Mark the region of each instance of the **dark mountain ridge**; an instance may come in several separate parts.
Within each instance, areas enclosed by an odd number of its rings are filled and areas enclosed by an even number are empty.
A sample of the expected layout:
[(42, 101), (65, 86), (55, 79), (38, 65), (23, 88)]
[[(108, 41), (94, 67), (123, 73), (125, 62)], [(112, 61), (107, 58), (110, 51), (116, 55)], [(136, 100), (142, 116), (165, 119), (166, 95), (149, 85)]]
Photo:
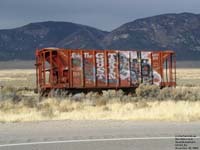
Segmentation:
[(14, 29), (0, 30), (0, 60), (25, 59), (34, 59), (34, 52), (36, 48), (49, 47), (60, 47), (78, 49), (117, 49), (128, 50), (132, 49), (147, 50), (162, 50), (171, 49), (176, 51), (178, 59), (185, 60), (200, 60), (200, 14), (184, 13), (179, 14), (167, 14), (144, 18), (135, 20), (135, 21), (127, 23), (110, 32), (103, 31), (92, 27), (66, 22), (55, 22), (51, 21), (45, 22), (33, 23)]
[(34, 52), (36, 48), (49, 47), (56, 47), (79, 48), (101, 48), (100, 42), (104, 37), (107, 32), (103, 31), (90, 27), (82, 25), (66, 22), (59, 22), (47, 21), (49, 22), (31, 23), (22, 27), (6, 30), (0, 30), (0, 60), (15, 59), (34, 59)]
[(151, 17), (136, 20), (132, 22), (124, 24), (107, 35), (105, 37), (103, 40), (105, 47), (116, 49), (116, 48), (121, 49), (121, 48), (126, 49), (130, 49), (133, 47), (136, 49), (153, 49), (157, 50), (168, 49), (172, 49), (176, 51), (178, 59), (199, 59), (200, 57), (200, 15), (188, 13), (183, 13), (179, 14), (168, 14)]

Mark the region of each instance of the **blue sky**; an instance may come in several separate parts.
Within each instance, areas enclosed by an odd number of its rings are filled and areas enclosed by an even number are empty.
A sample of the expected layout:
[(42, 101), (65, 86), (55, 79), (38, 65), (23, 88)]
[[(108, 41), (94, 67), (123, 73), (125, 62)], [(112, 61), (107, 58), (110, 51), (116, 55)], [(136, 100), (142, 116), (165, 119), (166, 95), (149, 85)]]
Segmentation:
[(64, 21), (78, 23), (95, 27), (100, 29), (109, 31), (123, 24), (134, 20), (140, 18), (162, 14), (167, 13), (172, 13), (189, 12), (193, 13), (200, 14), (200, 0), (0, 0), (0, 29), (5, 29), (17, 27), (33, 22), (50, 21)]

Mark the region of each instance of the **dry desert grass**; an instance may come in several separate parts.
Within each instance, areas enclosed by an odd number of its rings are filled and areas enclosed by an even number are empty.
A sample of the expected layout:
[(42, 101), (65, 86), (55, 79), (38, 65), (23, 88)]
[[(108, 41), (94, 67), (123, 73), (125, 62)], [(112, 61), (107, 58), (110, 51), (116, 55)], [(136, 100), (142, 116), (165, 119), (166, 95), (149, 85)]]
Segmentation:
[(186, 69), (182, 68), (181, 69), (177, 69), (177, 80), (178, 86), (190, 86), (188, 87), (196, 86), (200, 86), (200, 69), (195, 68), (197, 69), (191, 68), (193, 69), (184, 68)]
[(174, 101), (170, 100), (164, 101), (144, 101), (121, 103), (123, 102), (111, 102), (101, 105), (93, 105), (87, 102), (77, 102), (66, 100), (59, 101), (55, 99), (48, 99), (43, 102), (39, 103), (36, 107), (31, 107), (25, 104), (21, 103), (17, 104), (13, 104), (13, 102), (8, 101), (5, 103), (0, 105), (1, 108), (0, 113), (0, 122), (19, 122), (30, 121), (53, 120), (64, 120), (68, 119), (73, 120), (156, 120), (179, 121), (196, 121), (200, 119), (200, 102), (198, 101), (190, 102), (192, 101)]
[(123, 92), (119, 91), (118, 92), (112, 91), (104, 91), (103, 95), (100, 96), (95, 93), (90, 93), (86, 95), (80, 93), (80, 94), (63, 98), (47, 98), (40, 102), (38, 100), (38, 95), (33, 93), (33, 89), (35, 88), (35, 70), (0, 70), (0, 85), (5, 86), (0, 91), (0, 122), (14, 122), (29, 121), (52, 120), (63, 120), (67, 119), (74, 120), (106, 120), (110, 119), (117, 120), (157, 120), (180, 121), (193, 121), (200, 120), (200, 77), (199, 79), (200, 69), (177, 69), (177, 79), (178, 85), (176, 89), (166, 88), (161, 90), (154, 86), (146, 86), (142, 85), (137, 89), (135, 94), (131, 95), (123, 95)]
[[(6, 86), (10, 86), (21, 87), (35, 88), (35, 69), (9, 69), (7, 70), (3, 69), (5, 70), (0, 70), (0, 85)], [(177, 70), (177, 82), (178, 86), (200, 86), (200, 69), (195, 68), (189, 69), (191, 68), (180, 68), (178, 69)]]
[(35, 79), (36, 81), (35, 70), (33, 69), (11, 69), (7, 70), (0, 70), (0, 86), (13, 87), (17, 87), (15, 88), (21, 87), (25, 87), (33, 89), (35, 88)]

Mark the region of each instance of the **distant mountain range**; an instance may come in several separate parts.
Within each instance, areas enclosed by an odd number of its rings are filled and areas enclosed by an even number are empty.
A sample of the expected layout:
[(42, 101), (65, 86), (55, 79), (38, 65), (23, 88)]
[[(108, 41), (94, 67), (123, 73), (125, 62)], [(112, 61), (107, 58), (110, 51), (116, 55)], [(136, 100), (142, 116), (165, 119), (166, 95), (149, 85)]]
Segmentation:
[(92, 27), (66, 22), (56, 22), (50, 21), (46, 22), (32, 23), (18, 28), (12, 29), (0, 30), (0, 60), (5, 60), (20, 59), (25, 60), (34, 59), (35, 55), (34, 54), (36, 48), (51, 47), (57, 47), (79, 49), (116, 49), (129, 50), (133, 49), (148, 50), (161, 50), (172, 49), (177, 52), (177, 58), (180, 60), (200, 60), (200, 14), (182, 13), (180, 14), (167, 14), (150, 17), (136, 20), (125, 24), (110, 32), (103, 31)]

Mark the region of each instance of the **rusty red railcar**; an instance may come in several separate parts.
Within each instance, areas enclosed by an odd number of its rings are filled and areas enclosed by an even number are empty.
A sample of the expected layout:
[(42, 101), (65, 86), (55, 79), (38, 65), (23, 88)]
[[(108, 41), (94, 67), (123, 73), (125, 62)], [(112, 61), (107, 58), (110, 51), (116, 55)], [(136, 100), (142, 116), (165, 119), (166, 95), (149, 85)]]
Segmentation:
[(77, 49), (79, 50), (72, 49), (50, 48), (43, 48), (45, 49), (36, 50), (36, 76), (37, 90), (42, 94), (47, 93), (52, 90), (59, 89), (71, 91), (80, 91), (84, 92), (93, 91), (99, 91), (109, 89), (113, 89), (132, 90), (138, 87), (140, 83), (149, 84), (155, 84), (161, 87), (171, 87), (176, 86), (176, 65), (175, 52), (171, 50), (159, 51), (147, 51), (131, 50), (127, 51), (123, 50), (95, 50)]

